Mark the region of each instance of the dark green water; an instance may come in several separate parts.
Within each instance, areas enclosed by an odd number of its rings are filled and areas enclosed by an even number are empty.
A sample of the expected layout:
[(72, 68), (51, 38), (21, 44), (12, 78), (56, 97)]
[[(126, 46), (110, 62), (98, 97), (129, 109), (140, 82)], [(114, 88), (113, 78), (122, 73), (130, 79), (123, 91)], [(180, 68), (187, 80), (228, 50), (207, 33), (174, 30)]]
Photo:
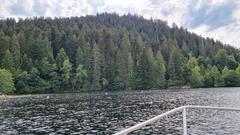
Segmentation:
[[(163, 90), (141, 91), (104, 92), (100, 92), (65, 94), (58, 94), (23, 96), (8, 98), (0, 97), (0, 134), (12, 135), (17, 134), (38, 134), (40, 135), (49, 134), (53, 135), (58, 134), (86, 134), (90, 135), (97, 134), (112, 134), (120, 130), (145, 120), (174, 108), (184, 105), (206, 105), (228, 107), (240, 107), (240, 88), (221, 88), (217, 89), (199, 89), (177, 90)], [(188, 128), (189, 134), (194, 134), (198, 135), (205, 134), (231, 135), (233, 134), (240, 135), (240, 112), (213, 111), (199, 110), (190, 110), (187, 112)], [(182, 134), (182, 120), (181, 113), (177, 113), (154, 124), (146, 127), (141, 130), (135, 132), (132, 134)]]

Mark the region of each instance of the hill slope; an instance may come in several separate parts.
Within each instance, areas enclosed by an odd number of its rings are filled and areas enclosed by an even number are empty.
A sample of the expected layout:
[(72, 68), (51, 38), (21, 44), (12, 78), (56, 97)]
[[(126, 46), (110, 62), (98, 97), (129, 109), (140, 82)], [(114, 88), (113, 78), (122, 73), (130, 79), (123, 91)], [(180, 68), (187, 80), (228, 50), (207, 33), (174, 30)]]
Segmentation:
[[(6, 70), (0, 70), (3, 76), (10, 73), (13, 77), (9, 76), (9, 80), (13, 80), (12, 84), (2, 85), (2, 92), (28, 93), (51, 92), (56, 92), (76, 90), (95, 90), (106, 89), (110, 90), (131, 89), (144, 89), (163, 88), (188, 85), (195, 87), (202, 87), (237, 86), (240, 79), (240, 68), (237, 68), (240, 61), (240, 55), (239, 50), (233, 47), (225, 45), (218, 41), (211, 39), (201, 37), (182, 28), (176, 26), (168, 27), (167, 23), (160, 20), (147, 20), (142, 17), (130, 15), (120, 16), (113, 14), (102, 14), (94, 16), (63, 18), (39, 18), (20, 20), (17, 23), (14, 19), (0, 20), (0, 53), (1, 69), (8, 69)], [(1, 73), (0, 75), (0, 83), (4, 84), (4, 79), (1, 80)]]

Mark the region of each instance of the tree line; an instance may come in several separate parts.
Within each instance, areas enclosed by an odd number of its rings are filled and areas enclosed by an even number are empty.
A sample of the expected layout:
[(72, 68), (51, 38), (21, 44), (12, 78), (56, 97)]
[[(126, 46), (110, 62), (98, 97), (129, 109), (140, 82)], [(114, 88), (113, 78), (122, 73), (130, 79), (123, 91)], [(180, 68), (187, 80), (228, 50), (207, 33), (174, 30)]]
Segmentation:
[(110, 14), (105, 13), (94, 16), (63, 18), (39, 18), (15, 19), (0, 20), (0, 93), (44, 93), (72, 91), (111, 90), (139, 89), (143, 90), (148, 89), (162, 89), (172, 87), (181, 87), (185, 86), (196, 87), (227, 87), (240, 86), (240, 53), (238, 49), (209, 38), (204, 38), (175, 25), (171, 27), (164, 21), (151, 19), (147, 20), (140, 16), (134, 15), (128, 15), (120, 16), (116, 14)]

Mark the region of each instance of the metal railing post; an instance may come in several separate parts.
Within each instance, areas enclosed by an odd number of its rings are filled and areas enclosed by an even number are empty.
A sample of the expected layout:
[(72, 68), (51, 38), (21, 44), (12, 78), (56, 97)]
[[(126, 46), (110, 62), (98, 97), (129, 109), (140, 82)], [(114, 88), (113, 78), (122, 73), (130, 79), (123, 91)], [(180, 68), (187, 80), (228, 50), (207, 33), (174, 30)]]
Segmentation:
[(127, 135), (127, 134), (139, 129), (145, 126), (153, 123), (157, 121), (162, 118), (175, 113), (179, 111), (179, 112), (182, 111), (183, 119), (183, 135), (187, 135), (187, 124), (186, 113), (186, 109), (206, 109), (204, 110), (209, 109), (221, 110), (230, 111), (239, 111), (240, 113), (240, 108), (236, 108), (222, 107), (205, 106), (187, 105), (189, 106), (183, 106), (176, 108), (164, 113), (154, 117), (150, 119), (143, 122), (137, 124), (133, 126), (123, 130), (119, 132), (114, 134), (115, 135)]
[(183, 118), (183, 135), (187, 135), (187, 127), (186, 114), (186, 108), (184, 107), (182, 112)]

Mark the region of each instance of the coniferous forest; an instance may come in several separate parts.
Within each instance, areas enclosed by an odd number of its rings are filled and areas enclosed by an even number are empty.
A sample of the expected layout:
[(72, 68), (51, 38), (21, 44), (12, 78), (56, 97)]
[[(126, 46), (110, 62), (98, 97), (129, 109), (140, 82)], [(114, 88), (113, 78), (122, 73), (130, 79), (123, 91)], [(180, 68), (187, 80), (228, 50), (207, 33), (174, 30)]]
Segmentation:
[(175, 25), (171, 27), (164, 21), (151, 19), (147, 20), (140, 16), (134, 15), (128, 15), (120, 16), (116, 14), (110, 14), (104, 13), (94, 16), (63, 18), (36, 18), (18, 19), (18, 21), (12, 19), (0, 20), (0, 93), (40, 93), (63, 92), (85, 91), (98, 90), (114, 90), (139, 89), (143, 90), (150, 89), (162, 89), (172, 87), (180, 87), (189, 86), (194, 88), (203, 87), (231, 87), (240, 86), (240, 52), (238, 49), (209, 38), (204, 38)]

